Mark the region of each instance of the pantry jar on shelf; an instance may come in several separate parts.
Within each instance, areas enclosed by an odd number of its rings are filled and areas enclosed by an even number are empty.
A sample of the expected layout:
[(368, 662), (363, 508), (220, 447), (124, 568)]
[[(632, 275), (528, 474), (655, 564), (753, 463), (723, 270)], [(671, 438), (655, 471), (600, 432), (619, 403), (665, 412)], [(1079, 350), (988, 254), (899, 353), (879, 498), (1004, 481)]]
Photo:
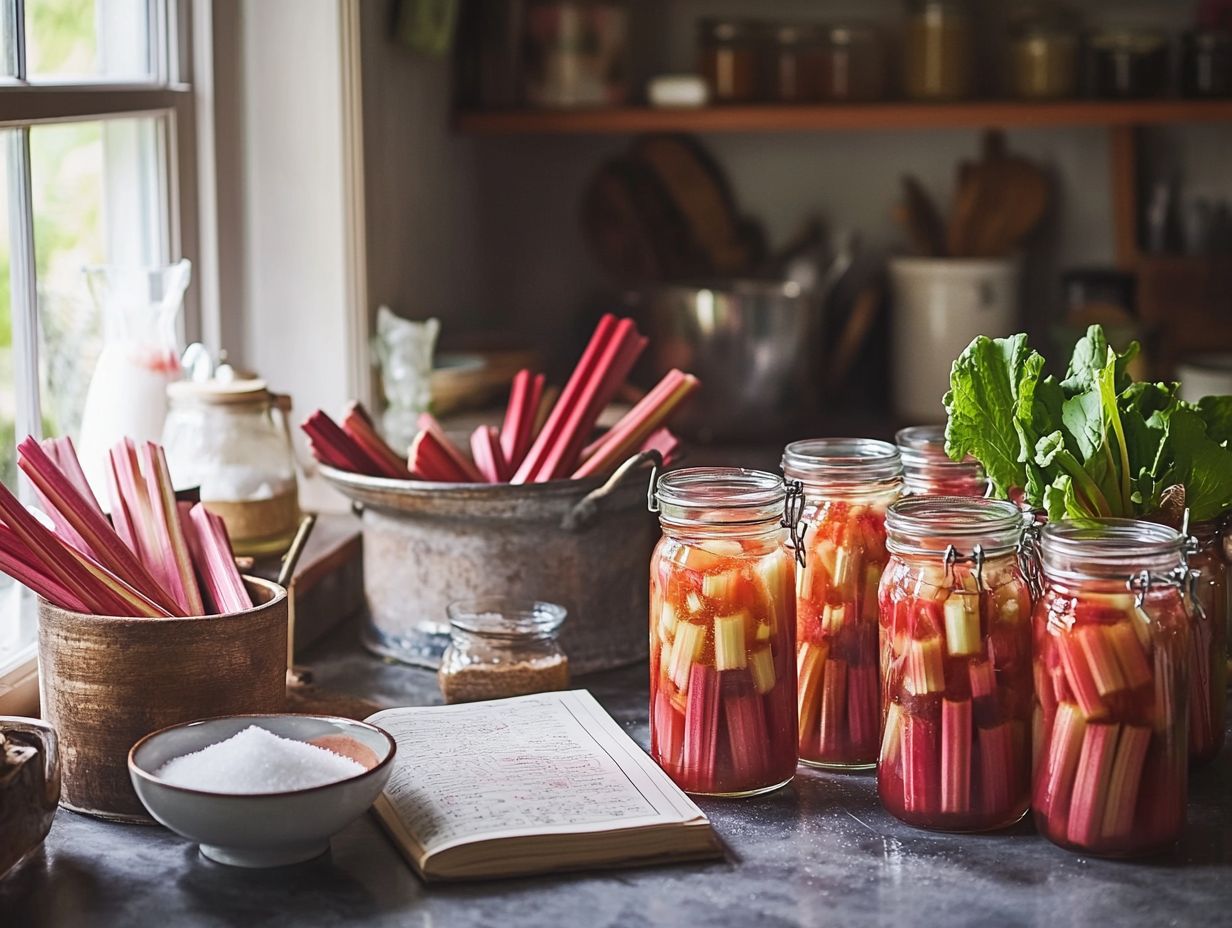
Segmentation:
[(887, 558), (884, 526), (886, 510), (902, 493), (902, 466), (895, 446), (881, 441), (841, 438), (798, 441), (786, 446), (781, 466), (787, 479), (801, 481), (807, 503), (804, 509), (806, 564), (797, 574), (797, 664), (800, 761), (809, 765), (843, 769), (867, 769), (876, 765), (880, 717), (877, 655), (878, 641), (878, 586)]
[(1025, 516), (1014, 504), (1001, 500), (949, 497), (909, 497), (890, 506), (886, 521), (889, 560), (880, 587), (880, 624), (883, 730), (877, 776), (880, 799), (893, 815), (913, 826), (948, 831), (972, 832), (1003, 828), (1020, 820), (1028, 810), (1031, 763), (1030, 719), (1032, 706), (1031, 597), (1023, 569)]
[(1036, 828), (1052, 841), (1071, 850), (1104, 856), (1130, 856), (1162, 850), (1177, 840), (1184, 826), (1187, 791), (1187, 717), (1189, 710), (1189, 614), (1185, 598), (1190, 579), (1183, 536), (1170, 527), (1132, 520), (1101, 519), (1050, 523), (1042, 531), (1041, 548), (1044, 591), (1034, 611), (1035, 736), (1036, 754), (1032, 801)]
[(969, 456), (959, 462), (951, 459), (946, 455), (944, 425), (923, 425), (901, 429), (896, 433), (895, 440), (902, 461), (905, 492), (911, 495), (971, 496), (982, 497), (987, 494), (988, 480), (980, 463)]
[(771, 473), (735, 468), (689, 468), (662, 475), (653, 492), (653, 507), (659, 514), (663, 535), (653, 554), (650, 571), (650, 736), (652, 757), (682, 789), (695, 794), (738, 796), (762, 794), (788, 783), (796, 769), (795, 640), (795, 553), (788, 543), (800, 509), (799, 489)]

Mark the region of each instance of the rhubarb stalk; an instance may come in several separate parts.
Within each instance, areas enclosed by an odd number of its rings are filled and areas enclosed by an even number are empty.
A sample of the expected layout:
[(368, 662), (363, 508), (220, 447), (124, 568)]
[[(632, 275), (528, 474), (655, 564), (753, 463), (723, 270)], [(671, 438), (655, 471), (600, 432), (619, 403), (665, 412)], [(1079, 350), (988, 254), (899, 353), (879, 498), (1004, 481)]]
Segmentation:
[(673, 369), (602, 437), (587, 447), (582, 454), (582, 465), (572, 474), (575, 479), (604, 473), (612, 469), (631, 454), (695, 391), (699, 384), (697, 377)]
[(957, 700), (943, 699), (942, 704), (941, 800), (942, 813), (962, 814), (970, 811), (971, 758), (972, 730), (972, 706), (970, 700)]
[(712, 668), (696, 662), (690, 669), (681, 769), (682, 777), (694, 792), (713, 791), (719, 715), (719, 673)]
[(180, 521), (173, 487), (163, 448), (153, 443), (146, 443), (140, 450), (140, 460), (152, 509), (158, 549), (161, 553), (158, 575), (179, 608), (188, 616), (200, 616), (206, 613), (197, 583), (193, 565)]
[(1090, 848), (1098, 842), (1103, 829), (1104, 815), (1120, 726), (1114, 723), (1097, 723), (1086, 725), (1069, 815), (1066, 834), (1068, 842)]

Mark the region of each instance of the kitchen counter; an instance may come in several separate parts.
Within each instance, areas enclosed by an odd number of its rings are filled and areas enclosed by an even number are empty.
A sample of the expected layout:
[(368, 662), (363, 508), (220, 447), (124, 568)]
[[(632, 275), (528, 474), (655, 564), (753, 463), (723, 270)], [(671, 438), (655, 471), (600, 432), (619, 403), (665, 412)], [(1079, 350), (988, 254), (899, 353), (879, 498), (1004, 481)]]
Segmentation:
[[(111, 824), (61, 810), (43, 850), (0, 884), (0, 925), (4, 928), (287, 926), (327, 925), (536, 928), (549, 925), (767, 927), (802, 924), (867, 925), (1114, 925), (1225, 924), (1232, 906), (1232, 753), (1226, 748), (1218, 762), (1193, 776), (1188, 831), (1174, 852), (1149, 862), (1121, 863), (1074, 856), (1036, 835), (1029, 821), (999, 834), (962, 836), (921, 832), (900, 824), (879, 807), (873, 775), (841, 775), (802, 770), (791, 785), (764, 798), (699, 802), (729, 849), (727, 861), (494, 882), (425, 887), (407, 867), (368, 816), (334, 837), (331, 854), (306, 864), (277, 870), (245, 871), (202, 859), (194, 846), (162, 828)], [(347, 626), (307, 655), (320, 685), (358, 693), (388, 705), (439, 703), (433, 674), (384, 663), (358, 650), (354, 629)], [(635, 739), (646, 745), (645, 672), (640, 666), (582, 680)]]

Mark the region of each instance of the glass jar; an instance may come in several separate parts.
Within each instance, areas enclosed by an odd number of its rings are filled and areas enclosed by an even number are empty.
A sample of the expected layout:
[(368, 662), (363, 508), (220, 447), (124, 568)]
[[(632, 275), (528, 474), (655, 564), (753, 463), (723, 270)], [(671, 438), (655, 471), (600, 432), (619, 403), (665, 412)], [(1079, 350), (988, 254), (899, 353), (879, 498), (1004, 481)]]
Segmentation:
[(1014, 504), (1001, 500), (943, 497), (909, 497), (891, 505), (887, 515), (887, 542), (891, 557), (880, 587), (883, 734), (877, 775), (879, 796), (890, 813), (913, 826), (949, 831), (983, 831), (1005, 827), (1019, 821), (1028, 809), (1031, 748), (1029, 726), (1032, 705), (1031, 596), (1018, 559), (1025, 518)]
[(289, 397), (272, 394), (261, 379), (221, 380), (181, 381), (167, 386), (169, 406), (163, 437), (170, 473), (177, 488), (199, 486), (201, 503), (225, 521), (235, 553), (251, 557), (284, 552), (293, 538), (300, 519), (294, 453), (288, 429)]
[(1186, 96), (1196, 98), (1218, 98), (1232, 96), (1232, 33), (1225, 30), (1206, 28), (1186, 32), (1183, 38), (1182, 89)]
[(1036, 757), (1032, 805), (1037, 829), (1056, 844), (1076, 851), (1106, 856), (1128, 856), (1161, 850), (1178, 839), (1184, 823), (1187, 792), (1188, 637), (1189, 617), (1181, 589), (1184, 573), (1183, 536), (1167, 526), (1131, 520), (1103, 519), (1050, 523), (1043, 528), (1041, 546), (1044, 591), (1034, 612), (1035, 733)]
[(905, 428), (896, 433), (895, 440), (902, 461), (905, 491), (911, 495), (982, 497), (988, 492), (988, 482), (982, 466), (969, 455), (961, 461), (952, 461), (945, 452), (945, 428), (939, 425), (924, 425)]
[(1227, 675), (1226, 648), (1227, 602), (1227, 574), (1218, 525), (1214, 521), (1195, 524), (1190, 530), (1193, 541), (1187, 564), (1198, 573), (1195, 592), (1197, 603), (1191, 627), (1191, 644), (1189, 734), (1189, 757), (1192, 764), (1205, 764), (1217, 756), (1224, 743)]
[(1088, 85), (1092, 96), (1114, 99), (1137, 99), (1158, 96), (1166, 91), (1168, 82), (1168, 50), (1166, 37), (1158, 31), (1138, 28), (1113, 28), (1092, 34), (1088, 43)]
[(1011, 81), (1014, 94), (1019, 98), (1036, 100), (1069, 98), (1076, 95), (1078, 87), (1078, 35), (1060, 24), (1046, 21), (1036, 21), (1025, 24), (1014, 33), (1011, 42)]
[(955, 0), (912, 0), (909, 7), (904, 54), (904, 91), (908, 97), (919, 100), (953, 100), (970, 95), (972, 84), (973, 28), (966, 3)]
[(790, 494), (782, 479), (770, 473), (734, 468), (691, 468), (671, 472), (660, 477), (654, 495), (663, 533), (651, 560), (650, 663), (650, 736), (652, 757), (683, 790), (696, 794), (742, 796), (766, 793), (789, 782), (796, 768), (795, 639), (795, 568), (784, 518), (785, 504), (799, 509), (798, 486)]
[(886, 60), (881, 35), (875, 27), (860, 22), (828, 26), (824, 29), (821, 38), (821, 65), (818, 76), (817, 99), (829, 102), (867, 102), (881, 100), (885, 95)]
[(699, 54), (701, 75), (709, 86), (711, 100), (716, 103), (743, 103), (756, 100), (760, 95), (759, 66), (759, 40), (762, 29), (761, 24), (751, 21), (706, 19), (699, 24)]
[(451, 638), (438, 669), (438, 682), (442, 696), (447, 704), (504, 698), (566, 689), (569, 684), (568, 660), (556, 637), (567, 615), (565, 608), (555, 604), (498, 597), (452, 602), (447, 608)]
[(799, 24), (784, 24), (774, 28), (769, 53), (768, 89), (770, 98), (780, 102), (807, 102), (817, 99), (821, 79), (822, 55), (818, 31), (815, 27)]
[(532, 0), (525, 9), (524, 74), (524, 96), (529, 105), (550, 108), (613, 106), (626, 103), (629, 87), (628, 9), (624, 3), (601, 0)]
[(885, 522), (886, 508), (902, 494), (902, 468), (896, 448), (887, 442), (860, 439), (818, 439), (794, 442), (786, 447), (781, 465), (788, 480), (801, 480), (807, 505), (804, 510), (806, 566), (796, 574), (796, 661), (798, 681), (799, 759), (808, 765), (841, 769), (869, 769), (876, 765), (880, 730), (877, 590), (886, 561)]

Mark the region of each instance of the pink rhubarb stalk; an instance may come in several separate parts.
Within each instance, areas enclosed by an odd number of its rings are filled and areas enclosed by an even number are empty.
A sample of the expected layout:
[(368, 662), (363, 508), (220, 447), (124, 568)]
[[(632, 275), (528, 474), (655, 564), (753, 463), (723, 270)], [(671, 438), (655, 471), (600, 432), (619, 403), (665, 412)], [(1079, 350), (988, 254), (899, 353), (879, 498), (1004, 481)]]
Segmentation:
[(476, 467), (488, 483), (501, 483), (507, 481), (509, 474), (499, 440), (499, 434), (495, 427), (480, 424), (470, 436), (470, 445), (473, 459)]
[(943, 813), (962, 814), (970, 811), (972, 723), (972, 706), (970, 700), (957, 700), (943, 699), (942, 704), (941, 798), (941, 809)]
[(849, 739), (853, 750), (867, 754), (869, 761), (873, 760), (878, 744), (878, 731), (880, 720), (878, 673), (876, 667), (871, 665), (850, 665), (847, 671), (848, 688), (847, 703), (848, 729)]
[(924, 814), (936, 814), (939, 804), (939, 774), (936, 724), (909, 712), (903, 715), (901, 748), (903, 769), (904, 809), (909, 812)]
[(574, 479), (602, 474), (614, 468), (637, 450), (646, 439), (669, 418), (684, 401), (697, 389), (699, 382), (695, 376), (673, 369), (604, 435), (586, 448), (582, 454), (582, 463), (573, 474)]
[(1114, 723), (1089, 723), (1085, 730), (1066, 831), (1067, 841), (1082, 847), (1092, 847), (1098, 844), (1103, 828), (1103, 823), (1120, 726)]
[(672, 705), (670, 696), (663, 688), (656, 692), (654, 699), (655, 740), (657, 760), (670, 775), (679, 776), (686, 718)]
[(188, 543), (195, 563), (200, 571), (206, 595), (215, 614), (232, 614), (253, 609), (253, 603), (236, 565), (225, 524), (220, 517), (208, 511), (202, 503), (192, 506), (186, 526)]
[(1010, 724), (1006, 722), (987, 728), (979, 728), (977, 745), (980, 765), (980, 783), (984, 813), (991, 816), (1010, 812), (1013, 790), (1019, 776), (1014, 763), (1014, 752)]
[(146, 484), (146, 488), (151, 507), (157, 548), (161, 553), (158, 575), (182, 612), (190, 616), (201, 616), (206, 613), (196, 578), (193, 563), (180, 521), (174, 490), (164, 452), (159, 445), (148, 442), (139, 451), (139, 457)]
[(79, 612), (89, 611), (85, 603), (80, 599), (53, 573), (31, 557), (29, 550), (11, 529), (4, 525), (0, 525), (0, 570), (48, 601), (64, 609)]
[(732, 774), (738, 788), (752, 788), (761, 785), (764, 778), (768, 751), (766, 721), (762, 701), (747, 670), (721, 671), (721, 694), (724, 725), (729, 753), (732, 761)]
[(695, 662), (690, 669), (685, 719), (685, 731), (682, 752), (681, 781), (686, 789), (699, 792), (713, 791), (715, 787), (715, 764), (717, 749), (720, 686), (718, 673), (714, 668)]
[(392, 479), (409, 479), (411, 475), (404, 459), (388, 445), (376, 430), (370, 417), (360, 404), (353, 402), (349, 406), (341, 424), (342, 430), (364, 453), (369, 462), (377, 471), (372, 475)]
[(436, 446), (447, 455), (452, 462), (457, 472), (463, 475), (465, 479), (459, 482), (485, 483), (483, 476), (465, 454), (455, 446), (445, 433), (439, 422), (430, 413), (422, 413), (419, 417), (418, 422), (419, 428), (431, 436)]
[(846, 745), (846, 733), (847, 711), (846, 703), (847, 689), (847, 665), (845, 661), (834, 659), (827, 659), (824, 667), (821, 688), (821, 700), (819, 726), (819, 754), (823, 757), (841, 755)]
[(500, 433), (500, 443), (502, 454), (511, 473), (520, 467), (534, 441), (536, 420), (545, 385), (545, 377), (541, 374), (532, 374), (531, 370), (524, 369), (517, 372), (512, 381), (510, 396)]

